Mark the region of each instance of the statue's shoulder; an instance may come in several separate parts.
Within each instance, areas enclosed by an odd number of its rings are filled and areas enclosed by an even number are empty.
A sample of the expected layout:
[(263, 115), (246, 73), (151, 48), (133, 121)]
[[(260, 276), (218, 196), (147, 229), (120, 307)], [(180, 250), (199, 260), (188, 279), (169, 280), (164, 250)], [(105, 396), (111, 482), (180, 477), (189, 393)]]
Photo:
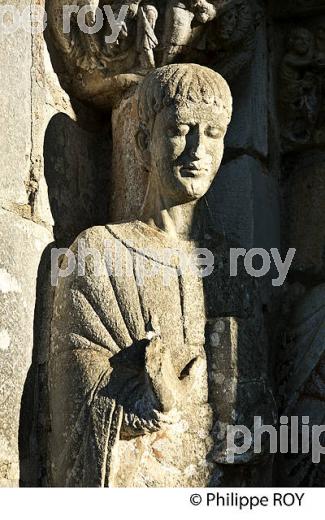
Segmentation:
[(119, 224), (114, 224), (99, 226), (95, 226), (87, 229), (81, 232), (70, 247), (73, 252), (77, 252), (80, 247), (95, 248), (102, 251), (110, 242), (117, 240), (123, 242), (122, 237), (132, 236), (133, 228), (132, 223), (121, 223)]
[(75, 250), (80, 244), (81, 241), (85, 244), (89, 245), (94, 244), (99, 241), (103, 239), (107, 233), (105, 226), (93, 226), (95, 227), (88, 228), (82, 231), (76, 238), (70, 247), (71, 250)]

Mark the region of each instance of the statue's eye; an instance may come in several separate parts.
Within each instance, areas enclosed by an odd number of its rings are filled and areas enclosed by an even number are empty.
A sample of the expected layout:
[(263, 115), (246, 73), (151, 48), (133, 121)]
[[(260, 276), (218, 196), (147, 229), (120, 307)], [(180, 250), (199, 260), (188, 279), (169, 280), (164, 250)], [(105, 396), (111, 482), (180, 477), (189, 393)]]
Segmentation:
[(222, 137), (222, 132), (218, 127), (208, 126), (205, 131), (206, 136), (216, 139)]
[(167, 132), (169, 137), (181, 136), (185, 136), (188, 134), (189, 130), (189, 126), (187, 125), (177, 125), (179, 126), (171, 127), (169, 128)]

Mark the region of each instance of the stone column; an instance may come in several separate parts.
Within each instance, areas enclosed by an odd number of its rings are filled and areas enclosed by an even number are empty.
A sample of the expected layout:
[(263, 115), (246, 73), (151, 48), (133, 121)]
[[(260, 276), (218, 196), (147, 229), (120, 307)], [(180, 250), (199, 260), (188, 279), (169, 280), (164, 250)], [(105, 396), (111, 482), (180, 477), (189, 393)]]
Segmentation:
[(218, 230), (237, 242), (242, 247), (249, 248), (258, 247), (268, 249), (279, 246), (280, 236), (279, 206), (277, 180), (269, 170), (269, 111), (270, 99), (268, 79), (267, 16), (266, 9), (254, 0), (251, 3), (256, 31), (256, 36), (253, 59), (231, 83), (234, 105), (233, 118), (226, 139), (226, 148), (224, 164), (210, 193), (210, 203), (215, 220), (215, 224)]

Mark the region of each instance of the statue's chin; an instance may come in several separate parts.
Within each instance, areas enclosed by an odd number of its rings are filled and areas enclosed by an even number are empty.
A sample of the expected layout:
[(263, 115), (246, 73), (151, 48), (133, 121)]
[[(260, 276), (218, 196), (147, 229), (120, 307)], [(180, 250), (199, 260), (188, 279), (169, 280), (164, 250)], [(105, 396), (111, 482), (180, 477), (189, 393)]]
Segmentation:
[(202, 180), (194, 179), (188, 179), (184, 182), (183, 180), (183, 188), (186, 193), (188, 201), (192, 201), (197, 200), (201, 198), (206, 194), (210, 187), (211, 183), (209, 182), (202, 182)]

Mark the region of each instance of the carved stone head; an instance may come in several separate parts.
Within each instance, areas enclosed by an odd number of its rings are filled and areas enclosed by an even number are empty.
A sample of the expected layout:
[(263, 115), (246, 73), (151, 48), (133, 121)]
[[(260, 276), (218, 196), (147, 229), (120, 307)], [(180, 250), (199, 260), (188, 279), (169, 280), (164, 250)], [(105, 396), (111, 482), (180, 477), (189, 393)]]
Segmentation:
[(299, 27), (295, 28), (290, 32), (288, 40), (288, 49), (298, 55), (303, 56), (309, 52), (313, 45), (313, 37), (312, 33), (308, 30), (304, 28)]
[(200, 23), (206, 23), (212, 20), (216, 17), (217, 13), (216, 1), (198, 0), (190, 0), (190, 7), (195, 16), (196, 20)]
[(140, 88), (138, 109), (140, 124), (137, 140), (138, 147), (142, 161), (151, 178), (156, 184), (162, 197), (168, 204), (175, 205), (197, 200), (206, 194), (220, 166), (224, 149), (224, 137), (231, 118), (232, 106), (232, 97), (226, 81), (217, 73), (210, 69), (195, 64), (180, 64), (167, 66), (157, 69), (146, 77)]

